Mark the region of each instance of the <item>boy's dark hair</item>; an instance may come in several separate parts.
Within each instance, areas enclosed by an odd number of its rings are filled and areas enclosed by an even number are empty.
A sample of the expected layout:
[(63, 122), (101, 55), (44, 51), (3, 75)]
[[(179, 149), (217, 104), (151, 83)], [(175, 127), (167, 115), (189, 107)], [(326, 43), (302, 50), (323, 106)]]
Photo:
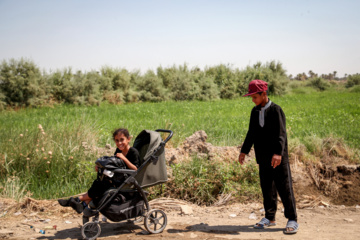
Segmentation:
[[(257, 92), (257, 94), (262, 95), (262, 93), (265, 91), (260, 91), (261, 92)], [(269, 95), (269, 91), (267, 90), (266, 91), (265, 90), (266, 94)]]
[(119, 128), (119, 129), (114, 130), (113, 135), (113, 139), (120, 133), (122, 134), (127, 138), (131, 137), (130, 136), (129, 131), (127, 129), (123, 128)]

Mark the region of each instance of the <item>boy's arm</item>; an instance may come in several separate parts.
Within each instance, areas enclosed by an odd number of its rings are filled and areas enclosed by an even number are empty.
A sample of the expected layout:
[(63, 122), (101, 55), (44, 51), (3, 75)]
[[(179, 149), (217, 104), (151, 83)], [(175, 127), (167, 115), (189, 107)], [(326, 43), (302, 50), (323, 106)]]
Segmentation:
[[(240, 152), (246, 154), (248, 154), (249, 153), (254, 142), (254, 133), (253, 135), (254, 129), (253, 130), (254, 120), (254, 116), (255, 110), (253, 109), (251, 113), (249, 127), (248, 131)], [(239, 155), (239, 159), (240, 161), (240, 157)]]
[(275, 121), (277, 125), (276, 128), (276, 134), (278, 134), (279, 135), (275, 137), (277, 138), (276, 140), (274, 152), (277, 156), (278, 155), (282, 156), (285, 148), (286, 138), (287, 138), (286, 133), (286, 120), (285, 115), (281, 108), (280, 107), (276, 109), (276, 111), (277, 121)]

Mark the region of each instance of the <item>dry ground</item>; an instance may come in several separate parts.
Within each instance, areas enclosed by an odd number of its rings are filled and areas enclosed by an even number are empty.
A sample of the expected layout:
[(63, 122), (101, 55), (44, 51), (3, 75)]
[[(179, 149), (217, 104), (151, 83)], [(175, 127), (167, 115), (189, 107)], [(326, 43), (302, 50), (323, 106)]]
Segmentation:
[[(253, 229), (253, 224), (263, 216), (262, 205), (258, 203), (248, 204), (234, 204), (215, 207), (201, 207), (181, 201), (172, 199), (158, 199), (151, 202), (152, 207), (162, 209), (166, 212), (168, 219), (168, 224), (165, 230), (159, 234), (147, 234), (143, 223), (131, 223), (125, 222), (115, 223), (105, 222), (101, 223), (102, 233), (98, 239), (345, 239), (359, 239), (360, 229), (357, 224), (360, 220), (360, 207), (330, 206), (325, 207), (321, 205), (310, 208), (298, 209), (300, 229), (296, 235), (286, 235), (282, 233), (286, 223), (280, 205), (277, 217), (277, 226), (261, 230)], [(0, 219), (0, 239), (82, 239), (80, 231), (81, 223), (81, 215), (74, 213), (71, 209), (59, 207), (55, 201), (31, 201), (27, 203), (29, 207), (16, 212), (9, 212)], [(46, 230), (45, 234), (37, 233), (31, 229), (29, 225)], [(0, 199), (1, 206), (15, 203), (7, 199)], [(257, 220), (249, 219), (251, 212), (256, 214)], [(56, 224), (56, 229), (47, 229), (52, 227)]]

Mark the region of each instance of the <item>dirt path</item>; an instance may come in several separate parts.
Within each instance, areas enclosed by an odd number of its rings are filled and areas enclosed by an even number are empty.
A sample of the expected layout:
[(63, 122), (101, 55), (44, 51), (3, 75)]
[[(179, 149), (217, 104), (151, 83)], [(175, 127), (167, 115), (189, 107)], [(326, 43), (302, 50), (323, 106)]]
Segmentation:
[[(248, 218), (252, 212), (256, 214), (258, 221), (263, 215), (262, 207), (260, 203), (247, 204), (235, 204), (217, 207), (201, 207), (174, 199), (174, 204), (169, 204), (170, 199), (166, 204), (156, 201), (152, 202), (153, 207), (162, 209), (166, 212), (168, 219), (168, 224), (165, 230), (159, 234), (147, 234), (143, 223), (131, 223), (125, 222), (115, 223), (105, 222), (101, 223), (102, 233), (98, 239), (344, 239), (359, 239), (360, 229), (357, 224), (360, 220), (360, 207), (331, 206), (327, 207), (319, 206), (307, 209), (298, 209), (300, 229), (298, 233), (290, 236), (282, 234), (286, 221), (280, 208), (277, 217), (277, 226), (258, 231), (252, 227), (256, 220)], [(82, 220), (80, 215), (73, 213), (71, 209), (58, 207), (55, 202), (47, 201), (45, 209), (37, 209), (41, 211), (28, 211), (24, 213), (16, 212), (8, 213), (0, 218), (0, 239), (82, 239), (80, 228)], [(45, 234), (36, 233), (29, 225), (46, 230)], [(53, 225), (57, 225), (56, 229), (49, 230)], [(46, 210), (52, 205), (51, 211)]]

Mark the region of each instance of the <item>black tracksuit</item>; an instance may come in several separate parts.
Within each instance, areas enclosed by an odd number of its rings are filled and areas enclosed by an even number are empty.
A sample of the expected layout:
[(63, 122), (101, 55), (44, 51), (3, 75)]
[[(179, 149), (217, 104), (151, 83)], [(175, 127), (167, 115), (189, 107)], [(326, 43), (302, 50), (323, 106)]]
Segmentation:
[[(264, 113), (264, 124), (261, 128), (259, 121), (259, 117), (261, 106), (255, 106), (252, 110), (250, 120), (249, 129), (242, 147), (241, 150), (242, 153), (248, 154), (253, 144), (254, 146), (256, 160), (259, 165), (259, 169), (260, 181), (263, 195), (265, 212), (265, 217), (271, 221), (275, 221), (275, 216), (277, 208), (277, 192), (278, 192), (283, 203), (285, 212), (285, 217), (291, 220), (297, 221), (297, 217), (294, 194), (293, 194), (291, 174), (289, 165), (285, 115), (280, 106), (274, 103), (271, 103)], [(281, 155), (282, 159), (281, 164), (274, 169), (271, 165), (271, 161), (274, 154)]]
[[(114, 187), (119, 187), (122, 182), (120, 183), (115, 184), (111, 181), (103, 181), (98, 178), (93, 182), (93, 183), (88, 192), (89, 197), (93, 199), (95, 201), (100, 200), (103, 195), (109, 188)], [(126, 156), (127, 159), (134, 165), (138, 168), (140, 165), (140, 156), (138, 150), (131, 146)], [(114, 155), (115, 155), (122, 152), (117, 147)], [(119, 158), (118, 161), (124, 161)], [(124, 163), (123, 163), (126, 167), (127, 168), (126, 164)]]

